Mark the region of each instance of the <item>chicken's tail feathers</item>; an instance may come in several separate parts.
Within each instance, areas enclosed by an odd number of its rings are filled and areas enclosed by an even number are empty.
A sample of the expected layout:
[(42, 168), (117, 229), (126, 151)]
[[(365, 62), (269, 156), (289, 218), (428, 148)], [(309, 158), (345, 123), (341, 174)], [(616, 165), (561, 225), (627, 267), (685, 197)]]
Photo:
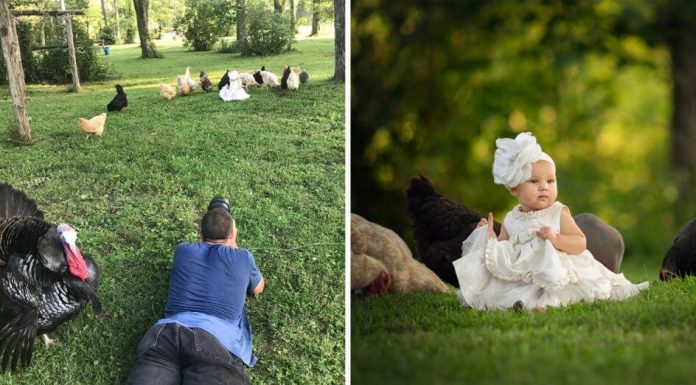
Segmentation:
[(36, 203), (23, 192), (15, 189), (10, 185), (3, 182), (0, 186), (0, 218), (4, 218), (14, 216), (30, 216), (42, 219), (44, 218), (44, 213), (38, 209)]

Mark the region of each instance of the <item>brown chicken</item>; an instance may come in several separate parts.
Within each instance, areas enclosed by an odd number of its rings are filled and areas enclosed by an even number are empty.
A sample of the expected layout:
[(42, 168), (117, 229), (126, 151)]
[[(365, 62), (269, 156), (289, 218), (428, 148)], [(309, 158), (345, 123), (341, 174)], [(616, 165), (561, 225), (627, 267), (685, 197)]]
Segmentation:
[(160, 95), (165, 99), (169, 101), (173, 98), (175, 97), (176, 93), (175, 89), (172, 87), (168, 85), (161, 83), (159, 85)]
[(177, 77), (177, 87), (181, 95), (186, 96), (192, 94), (193, 90), (193, 89), (189, 84), (185, 76), (179, 75)]
[(106, 113), (103, 113), (88, 120), (83, 118), (78, 119), (83, 131), (87, 134), (86, 138), (89, 138), (89, 136), (94, 135), (101, 137), (103, 132), (106, 118)]

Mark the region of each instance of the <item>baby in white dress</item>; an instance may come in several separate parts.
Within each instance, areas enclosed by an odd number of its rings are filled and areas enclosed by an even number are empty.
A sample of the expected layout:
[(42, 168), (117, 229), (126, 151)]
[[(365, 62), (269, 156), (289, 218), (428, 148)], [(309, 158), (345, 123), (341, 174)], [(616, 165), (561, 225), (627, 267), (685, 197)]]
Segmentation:
[(648, 282), (633, 284), (621, 274), (615, 274), (595, 259), (586, 248), (586, 238), (573, 219), (568, 208), (556, 200), (557, 196), (555, 165), (551, 157), (542, 152), (534, 137), (529, 133), (521, 133), (514, 139), (498, 139), (493, 168), (494, 181), (507, 187), (519, 202), (505, 217), (498, 238), (493, 229), (493, 217), (490, 213), (487, 219), (482, 219), (479, 226), (462, 244), (462, 258), (453, 262), (460, 286), (458, 294), (463, 305), (479, 309), (526, 308), (530, 309), (564, 305), (582, 300), (590, 302), (596, 299), (622, 299), (636, 295), (639, 291), (648, 287)]

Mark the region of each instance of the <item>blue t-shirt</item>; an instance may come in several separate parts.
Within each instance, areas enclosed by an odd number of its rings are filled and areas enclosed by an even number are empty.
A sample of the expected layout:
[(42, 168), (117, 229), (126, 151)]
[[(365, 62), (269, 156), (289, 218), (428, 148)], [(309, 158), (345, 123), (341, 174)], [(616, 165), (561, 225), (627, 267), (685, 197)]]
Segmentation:
[(230, 352), (238, 357), (248, 366), (252, 366), (257, 362), (252, 350), (252, 335), (244, 306), (247, 293), (252, 293), (261, 280), (261, 274), (251, 253), (245, 249), (234, 249), (221, 244), (195, 243), (182, 243), (177, 246), (174, 253), (167, 304), (165, 308), (165, 317), (156, 323), (167, 323), (176, 322), (188, 327), (202, 328), (216, 337)]

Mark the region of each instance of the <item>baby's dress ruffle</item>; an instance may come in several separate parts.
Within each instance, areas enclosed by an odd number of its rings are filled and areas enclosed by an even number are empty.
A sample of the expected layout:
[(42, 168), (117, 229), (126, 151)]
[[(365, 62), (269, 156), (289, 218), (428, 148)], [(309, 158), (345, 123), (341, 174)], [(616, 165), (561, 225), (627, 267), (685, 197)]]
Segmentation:
[(504, 219), (511, 229), (522, 229), (510, 235), (510, 240), (502, 241), (489, 239), (486, 226), (475, 229), (462, 244), (462, 258), (453, 262), (460, 286), (458, 294), (463, 305), (481, 309), (498, 309), (511, 307), (516, 301), (522, 300), (527, 308), (554, 306), (561, 306), (580, 301), (592, 302), (597, 299), (625, 299), (648, 287), (647, 282), (636, 285), (627, 280), (623, 274), (615, 274), (599, 262), (586, 250), (579, 254), (573, 255), (557, 250), (550, 241), (539, 238), (536, 233), (543, 226), (560, 229), (560, 211), (564, 206), (558, 202), (546, 209), (526, 214), (516, 208)]

